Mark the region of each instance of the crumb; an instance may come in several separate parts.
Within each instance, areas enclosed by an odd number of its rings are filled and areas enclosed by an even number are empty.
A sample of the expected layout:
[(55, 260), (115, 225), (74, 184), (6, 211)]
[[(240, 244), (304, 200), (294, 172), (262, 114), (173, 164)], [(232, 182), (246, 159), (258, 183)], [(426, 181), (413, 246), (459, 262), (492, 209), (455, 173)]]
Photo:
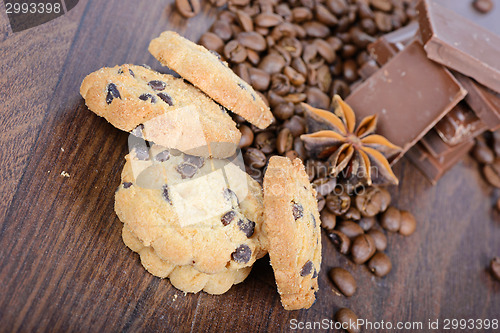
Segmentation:
[(172, 300), (172, 302), (176, 301), (176, 300), (178, 296), (179, 295), (175, 294)]
[(60, 147), (62, 148), (60, 148), (62, 152), (66, 151), (63, 149), (65, 148)]
[(70, 174), (63, 170), (60, 175), (64, 177), (68, 177), (69, 179), (70, 175)]

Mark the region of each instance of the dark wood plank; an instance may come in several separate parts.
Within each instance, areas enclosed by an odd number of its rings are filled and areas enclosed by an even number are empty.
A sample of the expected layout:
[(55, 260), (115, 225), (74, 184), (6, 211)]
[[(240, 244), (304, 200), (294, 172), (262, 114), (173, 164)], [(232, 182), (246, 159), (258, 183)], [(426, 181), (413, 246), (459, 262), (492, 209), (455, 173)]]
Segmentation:
[[(286, 312), (281, 306), (267, 257), (257, 263), (248, 279), (222, 296), (182, 294), (167, 281), (153, 277), (142, 268), (137, 256), (125, 247), (120, 239), (121, 225), (114, 212), (114, 190), (119, 183), (126, 148), (127, 136), (87, 110), (78, 92), (80, 84), (85, 75), (101, 67), (125, 63), (147, 63), (160, 70), (164, 70), (147, 52), (147, 44), (163, 30), (174, 29), (196, 41), (213, 21), (215, 10), (205, 5), (203, 16), (187, 21), (172, 10), (172, 2), (158, 1), (83, 1), (67, 15), (47, 24), (19, 34), (3, 34), (5, 21), (0, 14), (0, 55), (0, 67), (5, 75), (0, 76), (0, 151), (3, 158), (0, 174), (0, 190), (4, 195), (0, 205), (0, 313), (1, 331), (27, 331), (40, 330), (63, 331), (290, 331), (290, 320), (315, 321), (332, 318), (337, 309), (346, 306), (371, 321), (423, 321), (439, 318), (497, 318), (500, 305), (500, 285), (491, 278), (486, 269), (490, 258), (500, 253), (500, 217), (491, 209), (496, 196), (483, 181), (474, 162), (468, 158), (449, 172), (435, 187), (431, 186), (411, 164), (404, 160), (397, 165), (396, 171), (401, 180), (399, 187), (392, 189), (395, 204), (414, 213), (419, 223), (418, 231), (409, 238), (389, 234), (388, 254), (393, 261), (393, 271), (384, 279), (375, 278), (364, 266), (357, 266), (336, 252), (324, 235), (324, 256), (317, 302), (309, 310)], [(354, 273), (359, 287), (358, 292), (348, 299), (335, 296), (325, 273), (333, 266), (346, 267)], [(70, 174), (70, 178), (61, 176), (62, 170)]]

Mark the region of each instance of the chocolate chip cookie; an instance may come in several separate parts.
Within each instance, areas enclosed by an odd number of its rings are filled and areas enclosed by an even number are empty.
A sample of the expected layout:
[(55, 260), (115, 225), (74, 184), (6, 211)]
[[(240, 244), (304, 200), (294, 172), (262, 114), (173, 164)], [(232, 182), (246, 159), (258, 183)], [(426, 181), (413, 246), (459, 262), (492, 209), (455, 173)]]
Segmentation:
[(150, 53), (164, 65), (175, 71), (184, 78), (199, 88), (216, 101), (230, 110), (244, 118), (261, 129), (266, 128), (274, 120), (270, 109), (250, 85), (236, 75), (220, 57), (205, 48), (190, 41), (172, 31), (165, 31), (157, 38), (152, 40), (149, 46)]
[(122, 174), (122, 182), (115, 195), (115, 210), (118, 216), (146, 247), (151, 247), (159, 258), (176, 266), (190, 265), (199, 272), (210, 274), (220, 273), (228, 269), (233, 270), (249, 267), (265, 253), (261, 244), (261, 228), (263, 221), (263, 200), (261, 187), (234, 163), (227, 160), (197, 157), (185, 154), (175, 150), (169, 150), (154, 144), (151, 148), (138, 146), (126, 157), (126, 161)]
[(315, 302), (315, 293), (318, 289), (318, 283), (317, 279), (321, 263), (321, 244), (320, 219), (317, 204), (315, 191), (310, 184), (302, 162), (298, 158), (293, 161), (284, 157), (274, 156), (270, 159), (264, 179), (264, 196), (265, 222), (263, 230), (268, 239), (268, 249), (282, 303), (285, 309), (290, 310), (308, 308)]
[(217, 104), (195, 87), (183, 80), (167, 74), (161, 74), (145, 67), (125, 64), (111, 68), (103, 68), (89, 75), (83, 80), (80, 91), (89, 109), (108, 120), (112, 125), (122, 130), (129, 132), (135, 130), (140, 131), (145, 139), (167, 147), (203, 156), (211, 156), (220, 158), (231, 156), (235, 151), (240, 139), (241, 135), (234, 122), (224, 108)]

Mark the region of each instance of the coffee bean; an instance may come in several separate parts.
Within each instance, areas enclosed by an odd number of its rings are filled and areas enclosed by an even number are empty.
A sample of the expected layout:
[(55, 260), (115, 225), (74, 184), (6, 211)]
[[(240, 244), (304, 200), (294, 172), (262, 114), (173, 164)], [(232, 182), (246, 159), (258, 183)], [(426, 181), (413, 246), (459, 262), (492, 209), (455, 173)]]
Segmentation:
[(256, 32), (241, 32), (237, 37), (237, 41), (242, 45), (247, 48), (260, 52), (260, 51), (264, 51), (267, 47), (267, 45), (264, 37)]
[(337, 223), (336, 230), (337, 230), (343, 233), (348, 237), (351, 239), (354, 239), (364, 233), (363, 229), (356, 223), (352, 221), (346, 220), (344, 220)]
[(229, 60), (234, 63), (240, 63), (246, 60), (247, 54), (245, 47), (240, 44), (237, 40), (232, 40), (225, 45), (224, 50), (224, 56)]
[(255, 222), (251, 221), (247, 219), (239, 219), (237, 223), (237, 224), (239, 228), (248, 238), (252, 236), (254, 232), (255, 226)]
[(370, 18), (366, 18), (362, 19), (359, 25), (360, 25), (361, 29), (370, 35), (374, 35), (376, 33), (377, 29), (377, 28), (374, 21)]
[(499, 282), (500, 280), (500, 258), (498, 257), (494, 257), (490, 262), (490, 270), (494, 278), (496, 278)]
[(352, 59), (348, 59), (348, 60), (344, 62), (344, 66), (343, 73), (345, 79), (349, 82), (353, 82), (357, 80), (359, 76), (358, 77), (357, 68), (357, 63)]
[(375, 247), (377, 251), (384, 251), (387, 247), (387, 238), (383, 232), (377, 229), (372, 229), (367, 232), (368, 236), (369, 235), (373, 238), (375, 245)]
[(324, 60), (329, 64), (333, 63), (336, 58), (336, 56), (335, 52), (331, 47), (331, 46), (327, 41), (320, 39), (315, 39), (314, 41), (317, 51)]
[(229, 211), (223, 215), (222, 214), (221, 221), (224, 226), (225, 226), (229, 225), (234, 219), (236, 215), (236, 211), (230, 210), (232, 211)]
[(381, 226), (388, 231), (392, 232), (396, 232), (400, 229), (401, 223), (401, 214), (399, 210), (397, 208), (393, 207), (389, 207), (382, 215), (380, 221)]
[(346, 213), (349, 208), (351, 203), (351, 199), (349, 195), (345, 193), (343, 193), (338, 195), (334, 194), (327, 195), (326, 202), (327, 200), (326, 205), (328, 210), (334, 214), (338, 216), (340, 216)]
[(296, 38), (292, 37), (284, 37), (279, 41), (279, 45), (278, 46), (284, 50), (287, 54), (289, 54), (290, 59), (287, 59), (287, 65), (289, 65), (291, 61), (291, 59), (292, 58), (296, 58), (301, 56), (303, 50), (303, 46), (301, 42)]
[(200, 0), (176, 0), (175, 3), (177, 9), (180, 14), (186, 18), (190, 18), (195, 16), (199, 13), (201, 9), (201, 5)]
[(249, 72), (249, 68), (245, 63), (241, 63), (237, 65), (236, 65), (233, 70), (236, 75), (237, 75), (246, 82), (250, 84), (251, 84), (251, 80)]
[(355, 45), (360, 48), (366, 48), (367, 45), (375, 41), (375, 38), (364, 32), (364, 31), (357, 27), (354, 27), (350, 29), (351, 39), (354, 44)]
[(249, 262), (251, 258), (251, 254), (252, 254), (251, 250), (248, 245), (242, 244), (233, 252), (231, 256), (234, 261), (241, 264), (245, 264)]
[(277, 5), (275, 9), (275, 12), (282, 17), (285, 21), (289, 21), (291, 20), (293, 15), (291, 10), (287, 3), (282, 3), (278, 5)]
[(385, 13), (376, 11), (374, 14), (374, 20), (377, 27), (380, 31), (384, 32), (388, 32), (393, 28), (391, 16)]
[(315, 87), (309, 87), (306, 89), (307, 103), (308, 104), (314, 107), (322, 109), (328, 109), (328, 108), (330, 104), (330, 97), (326, 94), (320, 89)]
[(241, 133), (241, 138), (239, 144), (239, 148), (244, 148), (248, 147), (252, 144), (254, 139), (254, 135), (253, 131), (249, 127), (245, 125), (240, 125), (239, 129)]
[(386, 275), (390, 272), (392, 268), (392, 264), (390, 259), (385, 253), (381, 252), (376, 252), (373, 256), (369, 261), (367, 265), (371, 272), (375, 275), (379, 277), (387, 276)]
[(493, 136), (493, 149), (497, 157), (500, 157), (500, 132), (499, 130), (492, 132)]
[(346, 327), (346, 331), (350, 333), (357, 333), (361, 332), (361, 329), (358, 324), (358, 316), (351, 310), (347, 308), (343, 308), (339, 310), (338, 310), (335, 315), (335, 320), (343, 325), (342, 326), (342, 327)]
[(293, 202), (292, 205), (292, 211), (294, 219), (296, 220), (303, 217), (303, 208), (301, 204)]
[(215, 21), (211, 28), (211, 31), (224, 41), (229, 41), (232, 36), (232, 31), (231, 26), (229, 22), (224, 20), (218, 20), (216, 21)]
[(391, 11), (392, 8), (392, 4), (390, 0), (370, 0), (370, 4), (376, 9), (387, 12)]
[(230, 11), (220, 11), (218, 15), (218, 20), (214, 21), (216, 22), (219, 21), (223, 21), (228, 23), (232, 23), (236, 21), (237, 15), (234, 13)]
[[(341, 54), (343, 58), (349, 60), (354, 60), (348, 58), (353, 58), (356, 53), (357, 53), (358, 49), (355, 45), (351, 44), (344, 44), (342, 48), (341, 49)], [(350, 34), (349, 36), (351, 36)]]
[(380, 212), (384, 212), (389, 206), (392, 200), (390, 192), (387, 189), (383, 188), (378, 188), (378, 192), (380, 192), (375, 195), (381, 199), (376, 199), (379, 200), (380, 200)]
[(252, 18), (249, 14), (242, 10), (238, 10), (236, 13), (237, 15), (237, 19), (240, 25), (244, 31), (249, 32), (254, 30), (254, 26)]
[(305, 29), (307, 35), (314, 38), (326, 38), (330, 32), (329, 28), (325, 25), (321, 23), (313, 21), (311, 21), (303, 24), (303, 28)]
[(121, 100), (121, 96), (117, 88), (116, 84), (112, 83), (109, 83), (106, 87), (107, 94), (106, 98), (106, 102), (107, 104), (111, 104), (112, 100), (115, 98), (120, 98)]
[(325, 3), (332, 13), (338, 16), (342, 15), (348, 11), (348, 4), (346, 0), (327, 0)]
[(221, 7), (225, 5), (226, 5), (228, 0), (209, 0), (210, 4), (213, 6), (217, 7)]
[[(289, 129), (294, 137), (295, 138), (305, 133), (305, 119), (299, 116), (295, 115), (283, 123), (283, 127), (285, 127)], [(300, 154), (300, 153), (296, 148), (295, 150)]]
[(243, 156), (244, 158), (245, 164), (251, 167), (256, 168), (261, 168), (265, 166), (266, 164), (266, 157), (264, 153), (258, 149), (257, 148), (253, 148), (249, 147), (246, 151)]
[(343, 98), (347, 97), (350, 93), (350, 89), (349, 85), (345, 82), (341, 80), (334, 80), (332, 84), (332, 88), (330, 94), (330, 95), (335, 96), (333, 95), (338, 95), (342, 98)]
[(360, 219), (361, 217), (360, 211), (355, 208), (356, 207), (351, 206), (348, 211), (344, 214), (343, 218), (356, 221)]
[(356, 206), (362, 215), (368, 217), (374, 216), (380, 212), (382, 204), (383, 195), (379, 194), (379, 190), (373, 187), (371, 187), (367, 189), (366, 188), (365, 192), (356, 196), (355, 201)]
[(370, 230), (376, 223), (376, 218), (374, 217), (363, 217), (359, 219), (358, 224), (365, 232)]
[(321, 226), (328, 231), (333, 231), (334, 227), (335, 229), (336, 221), (336, 216), (332, 213), (325, 209), (321, 212), (320, 216), (321, 222)]
[(316, 19), (321, 23), (329, 27), (331, 27), (335, 26), (338, 22), (338, 20), (336, 16), (329, 11), (327, 7), (326, 7), (321, 4), (317, 4), (315, 10), (316, 15)]
[(376, 252), (375, 243), (373, 239), (369, 234), (363, 234), (358, 236), (353, 240), (351, 248), (351, 254), (353, 261), (357, 264), (363, 264), (369, 260)]
[[(330, 100), (329, 96), (325, 93), (329, 92), (332, 81), (332, 78), (330, 70), (328, 66), (326, 65), (322, 65), (324, 66), (319, 67), (317, 71), (317, 85), (320, 90), (324, 93), (323, 95), (327, 97), (329, 101)], [(327, 103), (327, 109), (329, 104), (330, 103)]]
[(498, 188), (500, 188), (500, 174), (499, 170), (498, 165), (500, 162), (494, 162), (493, 164), (489, 164), (485, 165), (484, 166), (482, 170), (485, 178), (491, 186)]
[[(293, 161), (296, 158), (300, 158), (299, 154), (294, 150), (290, 150), (285, 153), (285, 157), (286, 157)], [(322, 199), (322, 208), (320, 209), (319, 210), (320, 203), (318, 200), (318, 209), (320, 212), (323, 208), (325, 203), (325, 201), (326, 200)]]
[(334, 267), (329, 272), (329, 276), (332, 282), (335, 286), (341, 293), (347, 297), (353, 296), (356, 291), (357, 287), (356, 282), (354, 278), (350, 272), (344, 269), (339, 267)]
[(491, 11), (493, 7), (494, 6), (492, 1), (490, 0), (474, 0), (473, 5), (476, 10), (482, 13), (487, 13)]
[(200, 37), (199, 44), (210, 50), (217, 51), (215, 52), (222, 53), (223, 51), (224, 45), (224, 41), (218, 36), (215, 33), (211, 32), (206, 32)]
[(255, 147), (259, 149), (265, 154), (269, 154), (273, 152), (275, 150), (276, 146), (276, 138), (275, 134), (271, 131), (266, 131), (260, 133), (255, 136), (254, 145)]
[(324, 197), (321, 196), (321, 197), (317, 199), (318, 201), (318, 211), (321, 212), (323, 211), (325, 206), (326, 202), (324, 198)]
[[(307, 152), (304, 146), (304, 144), (300, 137), (295, 137), (294, 142), (294, 149), (302, 160), (305, 160), (307, 157)], [(292, 134), (293, 136), (293, 133)]]
[(271, 53), (264, 57), (259, 64), (258, 68), (270, 74), (280, 73), (285, 66), (285, 59), (281, 56), (275, 53)]
[(405, 236), (409, 236), (409, 235), (413, 234), (416, 229), (416, 221), (414, 217), (410, 212), (406, 211), (401, 211), (400, 214), (401, 216), (400, 227), (398, 231), (401, 234)]
[(287, 76), (283, 74), (278, 73), (271, 75), (271, 85), (270, 89), (272, 89), (276, 94), (281, 95), (287, 95), (290, 91), (291, 85), (290, 87), (290, 82)]
[(276, 26), (277, 25), (283, 22), (283, 18), (279, 15), (274, 13), (261, 13), (254, 18), (254, 23), (258, 26), (267, 28)]
[(289, 129), (287, 128), (283, 128), (279, 133), (277, 138), (276, 141), (276, 148), (279, 154), (283, 154), (287, 151), (291, 150), (293, 145), (293, 137)]
[(302, 22), (311, 20), (313, 18), (313, 14), (311, 10), (309, 8), (305, 7), (297, 7), (292, 9), (292, 18), (293, 22), (300, 23)]
[(476, 138), (476, 143), (472, 151), (472, 155), (479, 163), (484, 164), (489, 164), (494, 162), (495, 156), (493, 152), (482, 138)]
[(351, 241), (349, 237), (348, 237), (343, 233), (337, 230), (333, 230), (328, 232), (327, 235), (331, 241), (340, 253), (345, 255), (349, 253), (351, 245)]
[[(323, 196), (327, 195), (332, 192), (336, 185), (336, 178), (319, 178), (315, 180), (314, 179), (313, 186), (317, 193)], [(325, 200), (325, 204), (326, 206), (326, 202)]]
[(251, 67), (248, 70), (252, 87), (260, 91), (264, 91), (267, 90), (270, 84), (271, 76), (265, 71), (258, 68)]

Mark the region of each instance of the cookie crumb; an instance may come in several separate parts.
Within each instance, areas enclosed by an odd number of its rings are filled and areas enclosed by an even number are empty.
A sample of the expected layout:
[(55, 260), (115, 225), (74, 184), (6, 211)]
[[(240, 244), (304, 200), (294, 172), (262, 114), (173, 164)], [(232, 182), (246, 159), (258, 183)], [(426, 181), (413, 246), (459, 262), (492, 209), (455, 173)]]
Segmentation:
[(178, 296), (179, 295), (175, 294), (172, 300), (172, 302), (176, 301), (176, 300)]
[(69, 178), (70, 176), (70, 174), (63, 170), (60, 175), (64, 177), (65, 177)]

